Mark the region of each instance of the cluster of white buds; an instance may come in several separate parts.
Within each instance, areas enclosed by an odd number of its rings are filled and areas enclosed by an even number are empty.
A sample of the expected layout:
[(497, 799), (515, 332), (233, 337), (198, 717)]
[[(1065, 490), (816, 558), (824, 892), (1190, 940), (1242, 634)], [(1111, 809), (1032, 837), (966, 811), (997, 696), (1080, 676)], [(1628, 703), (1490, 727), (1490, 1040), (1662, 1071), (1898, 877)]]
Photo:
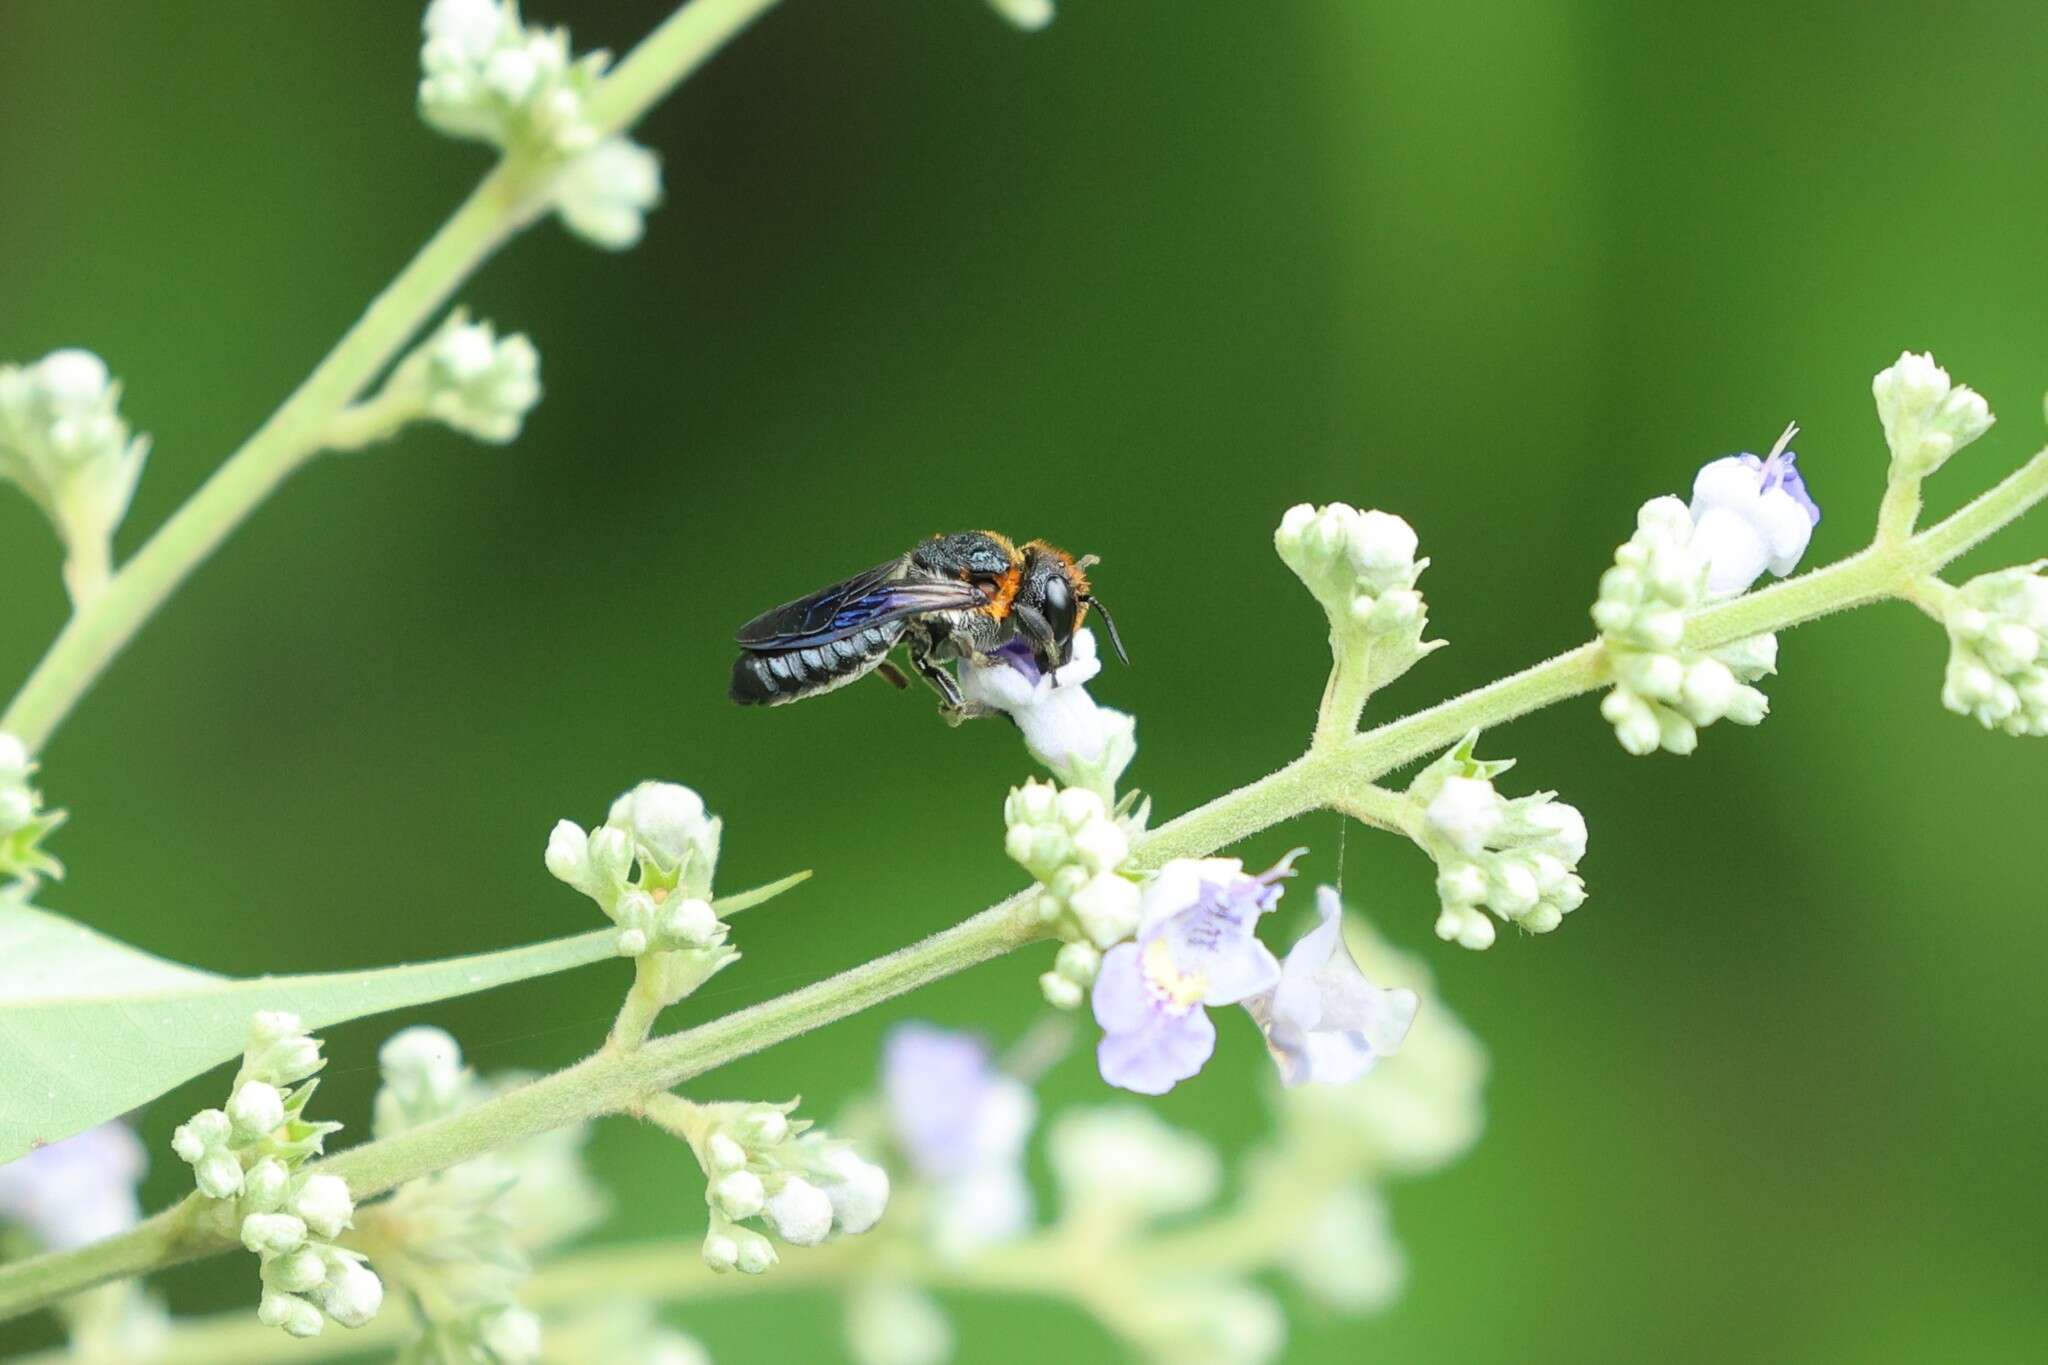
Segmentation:
[(15, 481), (51, 520), (67, 550), (65, 580), (75, 603), (94, 594), (110, 574), (112, 537), (128, 509), (147, 457), (149, 439), (133, 435), (118, 411), (120, 389), (99, 357), (85, 350), (65, 348), (27, 366), (0, 366), (0, 477)]
[(617, 251), (635, 245), (643, 233), (645, 213), (660, 201), (660, 165), (651, 151), (622, 136), (602, 137), (589, 116), (589, 104), (610, 59), (601, 51), (575, 58), (565, 29), (525, 25), (514, 0), (432, 0), (425, 11), (420, 109), (428, 124), (452, 136), (488, 142), (511, 154), (557, 163), (550, 191), (551, 203), (571, 230), (600, 247)]
[(1952, 646), (1941, 700), (1949, 710), (1976, 718), (1982, 725), (2016, 735), (2048, 736), (2048, 578), (2041, 574), (2048, 560), (1978, 576), (1945, 598), (1943, 615)]
[(1347, 666), (1364, 669), (1364, 693), (1378, 690), (1410, 670), (1422, 656), (1445, 645), (1441, 639), (1423, 643), (1422, 632), (1429, 624), (1429, 612), (1414, 584), (1430, 561), (1414, 557), (1418, 543), (1414, 528), (1391, 512), (1366, 512), (1336, 501), (1323, 508), (1304, 503), (1288, 509), (1272, 539), (1280, 557), (1308, 587), (1330, 619), (1330, 647), (1340, 670)]
[(1592, 617), (1602, 636), (1616, 683), (1600, 707), (1626, 751), (1642, 756), (1660, 748), (1683, 755), (1697, 748), (1697, 730), (1724, 718), (1746, 725), (1759, 724), (1769, 709), (1765, 694), (1749, 684), (1776, 669), (1776, 637), (1765, 635), (1706, 652), (1682, 648), (1687, 611), (1706, 601), (1710, 558), (1695, 541), (1693, 514), (1675, 496), (1651, 500), (1640, 509), (1636, 534), (1617, 551), (1615, 563), (1603, 576)]
[(599, 137), (587, 118), (587, 105), (610, 60), (602, 51), (575, 58), (566, 28), (545, 29), (523, 23), (515, 0), (432, 0), (424, 13), (419, 100), (422, 116), (432, 127), (451, 136), (488, 142), (505, 150), (565, 158), (592, 149)]
[(423, 413), (481, 441), (503, 444), (516, 439), (526, 415), (541, 398), (538, 351), (523, 333), (499, 337), (489, 321), (472, 321), (465, 310), (458, 309), (395, 371), (391, 385), (415, 397)]
[(13, 736), (0, 731), (0, 883), (15, 879), (31, 883), (42, 876), (62, 877), (63, 865), (41, 848), (41, 841), (63, 822), (65, 813), (43, 809), (41, 793), (29, 783), (37, 768), (23, 744)]
[(1897, 476), (1920, 480), (1938, 470), (1954, 453), (1987, 432), (1995, 420), (1985, 400), (1968, 386), (1953, 384), (1947, 371), (1935, 363), (1931, 354), (1904, 352), (1894, 364), (1875, 375), (1873, 393)]
[[(582, 1234), (602, 1219), (605, 1203), (580, 1163), (584, 1130), (573, 1128), (526, 1140), (402, 1186), (391, 1199), (364, 1208), (359, 1224), (393, 1279), (415, 1303), (423, 1335), (404, 1359), (492, 1361), (495, 1365), (532, 1365), (541, 1358), (542, 1322), (517, 1299), (533, 1253)], [(436, 1027), (412, 1027), (392, 1036), (378, 1053), (382, 1082), (374, 1103), (374, 1133), (384, 1140), (465, 1109), (490, 1097), (494, 1089), (465, 1067), (456, 1040)]]
[(1478, 760), (1475, 755), (1476, 731), (1418, 775), (1407, 793), (1422, 814), (1415, 837), (1438, 865), (1437, 888), (1442, 907), (1435, 929), (1440, 938), (1480, 950), (1494, 942), (1494, 926), (1481, 909), (1537, 934), (1551, 931), (1586, 899), (1584, 883), (1574, 870), (1586, 851), (1587, 831), (1581, 812), (1547, 792), (1511, 799), (1500, 796), (1492, 780), (1512, 766), (1513, 760)]
[(1114, 811), (1091, 789), (1030, 781), (1010, 792), (1005, 804), (1006, 853), (1039, 881), (1033, 896), (1033, 910), (1064, 942), (1052, 969), (1039, 978), (1048, 1002), (1061, 1009), (1077, 1009), (1099, 970), (1102, 952), (1132, 936), (1139, 923), (1141, 888), (1118, 870), (1129, 856), (1134, 829), (1142, 826), (1143, 813), (1131, 811), (1129, 798)]
[(172, 1147), (193, 1168), (199, 1193), (217, 1202), (214, 1215), (262, 1260), (259, 1320), (300, 1338), (316, 1335), (328, 1318), (346, 1327), (359, 1327), (374, 1317), (383, 1299), (383, 1285), (360, 1256), (335, 1242), (352, 1222), (356, 1208), (345, 1182), (338, 1177), (300, 1169), (342, 1125), (307, 1120), (303, 1113), (318, 1083), (311, 1078), (325, 1065), (318, 1041), (304, 1033), (297, 1015), (263, 1011), (252, 1019), (249, 1040), (226, 1107), (202, 1111), (174, 1132)]
[(613, 137), (570, 161), (555, 177), (553, 205), (566, 226), (592, 244), (611, 251), (625, 250), (637, 244), (644, 233), (646, 214), (660, 203), (662, 196), (660, 161), (652, 151), (624, 137)]
[(701, 972), (695, 985), (739, 956), (726, 942), (728, 927), (709, 904), (721, 833), (721, 821), (707, 814), (701, 798), (687, 786), (649, 780), (614, 801), (604, 824), (589, 832), (569, 820), (558, 821), (549, 838), (544, 860), (551, 874), (591, 898), (618, 927), (617, 945), (620, 955), (636, 957), (652, 952), (683, 953)]
[(778, 1260), (773, 1244), (760, 1232), (741, 1223), (756, 1218), (782, 1241), (794, 1246), (816, 1246), (834, 1235), (858, 1235), (873, 1228), (884, 1212), (891, 1191), (888, 1175), (881, 1167), (862, 1158), (847, 1143), (830, 1139), (806, 1120), (791, 1118), (797, 1104), (736, 1103), (690, 1105), (686, 1136), (705, 1174), (710, 1223), (702, 1248), (703, 1261), (716, 1272), (764, 1273)]

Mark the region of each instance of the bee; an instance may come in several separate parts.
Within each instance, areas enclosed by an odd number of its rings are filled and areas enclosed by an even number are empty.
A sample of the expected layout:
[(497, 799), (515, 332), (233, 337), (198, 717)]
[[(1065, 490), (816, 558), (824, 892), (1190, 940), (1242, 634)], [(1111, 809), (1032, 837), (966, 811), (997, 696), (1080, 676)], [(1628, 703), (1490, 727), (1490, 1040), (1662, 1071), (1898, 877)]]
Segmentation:
[(1095, 557), (1076, 558), (1040, 540), (1020, 547), (994, 531), (934, 535), (895, 559), (757, 616), (736, 632), (741, 654), (734, 664), (729, 696), (740, 705), (777, 705), (823, 694), (878, 670), (900, 689), (910, 684), (887, 658), (902, 645), (911, 667), (939, 695), (942, 713), (953, 724), (981, 713), (965, 701), (948, 663), (961, 659), (983, 666), (1000, 661), (1042, 676), (1071, 661), (1074, 637), (1091, 607), (1100, 613), (1119, 658), (1128, 661), (1114, 624), (1085, 576)]

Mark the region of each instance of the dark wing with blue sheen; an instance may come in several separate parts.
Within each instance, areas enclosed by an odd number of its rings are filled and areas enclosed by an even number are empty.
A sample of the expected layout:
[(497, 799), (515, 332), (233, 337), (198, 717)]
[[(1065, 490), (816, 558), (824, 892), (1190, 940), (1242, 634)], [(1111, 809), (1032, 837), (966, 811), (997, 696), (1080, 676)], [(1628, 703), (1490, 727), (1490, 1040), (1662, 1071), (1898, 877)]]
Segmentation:
[(903, 578), (907, 560), (901, 556), (825, 589), (768, 611), (741, 627), (735, 639), (744, 648), (757, 651), (777, 651), (806, 647), (845, 638), (869, 626), (927, 612), (980, 607), (987, 599), (969, 582)]

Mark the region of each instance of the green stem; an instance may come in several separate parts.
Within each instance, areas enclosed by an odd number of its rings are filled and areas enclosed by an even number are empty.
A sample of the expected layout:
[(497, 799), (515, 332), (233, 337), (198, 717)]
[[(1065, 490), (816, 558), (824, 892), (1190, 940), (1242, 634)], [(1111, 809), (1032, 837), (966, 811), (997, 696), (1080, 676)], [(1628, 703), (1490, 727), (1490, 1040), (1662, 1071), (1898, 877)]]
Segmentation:
[(1901, 474), (1895, 464), (1889, 476), (1886, 491), (1880, 505), (1875, 544), (1889, 547), (1901, 544), (1911, 536), (1923, 508), (1922, 478)]
[[(70, 620), (0, 719), (0, 728), (38, 752), (106, 668), (164, 602), (278, 485), (320, 450), (332, 422), (482, 263), (545, 210), (545, 181), (509, 160), (493, 170), (288, 399)], [(678, 9), (628, 55), (592, 96), (590, 115), (604, 133), (623, 131), (776, 0), (694, 0)]]
[(2043, 449), (2018, 470), (1941, 523), (1916, 537), (1912, 543), (1926, 570), (1931, 571), (1949, 563), (2048, 497), (2048, 449)]

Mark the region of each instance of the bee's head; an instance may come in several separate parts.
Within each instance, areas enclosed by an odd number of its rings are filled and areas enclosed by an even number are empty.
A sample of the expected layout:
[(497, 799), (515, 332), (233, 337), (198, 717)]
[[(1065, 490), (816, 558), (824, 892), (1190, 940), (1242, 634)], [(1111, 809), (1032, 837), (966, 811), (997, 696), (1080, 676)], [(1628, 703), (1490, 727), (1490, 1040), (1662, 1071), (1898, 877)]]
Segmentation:
[(1074, 637), (1091, 606), (1099, 610), (1119, 658), (1129, 663), (1112, 618), (1092, 591), (1084, 570), (1096, 561), (1092, 555), (1076, 560), (1065, 552), (1038, 540), (1024, 546), (1021, 577), (1012, 609), (1021, 635), (1030, 646), (1040, 672), (1049, 673), (1071, 661)]

